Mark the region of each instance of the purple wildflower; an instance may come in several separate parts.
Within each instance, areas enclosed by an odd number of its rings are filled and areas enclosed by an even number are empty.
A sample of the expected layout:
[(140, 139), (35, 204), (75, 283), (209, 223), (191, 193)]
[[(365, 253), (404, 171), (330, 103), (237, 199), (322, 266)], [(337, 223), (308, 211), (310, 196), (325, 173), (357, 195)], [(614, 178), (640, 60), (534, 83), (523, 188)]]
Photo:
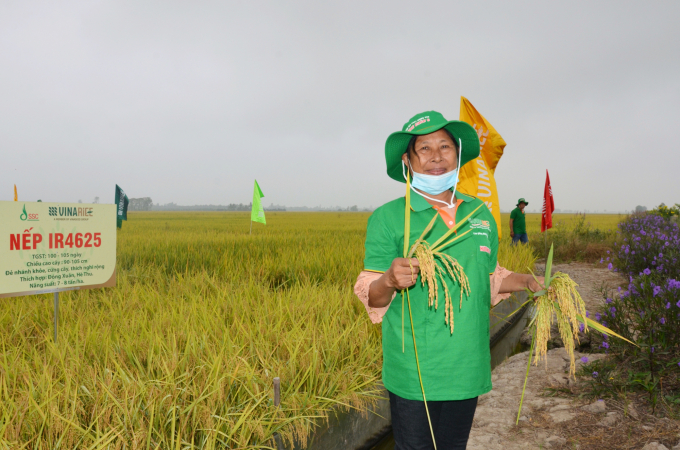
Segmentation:
[(661, 317), (663, 318), (660, 318), (660, 322), (662, 325), (665, 324), (666, 321), (665, 318)]
[[(581, 362), (585, 364), (586, 363), (588, 363), (588, 358), (585, 356), (584, 355), (581, 359)], [(678, 363), (679, 364), (680, 366), (680, 363)]]
[[(592, 374), (593, 378), (597, 378), (599, 374), (597, 371), (596, 371), (592, 372)], [(680, 363), (679, 364), (680, 366)]]

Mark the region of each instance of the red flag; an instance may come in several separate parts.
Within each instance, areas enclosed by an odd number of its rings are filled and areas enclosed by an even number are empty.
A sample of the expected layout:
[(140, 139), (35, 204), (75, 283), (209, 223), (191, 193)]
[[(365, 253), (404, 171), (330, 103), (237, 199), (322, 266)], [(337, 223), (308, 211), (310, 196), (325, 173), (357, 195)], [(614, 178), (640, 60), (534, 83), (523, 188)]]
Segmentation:
[(544, 191), (544, 197), (542, 210), (541, 233), (551, 228), (552, 228), (552, 214), (555, 208), (554, 205), (554, 201), (552, 193), (548, 171), (546, 169), (546, 181)]

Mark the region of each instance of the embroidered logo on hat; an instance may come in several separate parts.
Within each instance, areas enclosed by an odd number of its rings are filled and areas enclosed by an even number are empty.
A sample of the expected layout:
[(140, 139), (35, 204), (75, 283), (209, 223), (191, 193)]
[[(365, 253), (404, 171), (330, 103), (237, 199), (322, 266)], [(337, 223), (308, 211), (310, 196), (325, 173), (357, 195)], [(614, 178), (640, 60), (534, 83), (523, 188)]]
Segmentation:
[(405, 131), (408, 132), (412, 131), (414, 128), (422, 124), (430, 121), (430, 120), (429, 116), (424, 116), (412, 122), (407, 126)]

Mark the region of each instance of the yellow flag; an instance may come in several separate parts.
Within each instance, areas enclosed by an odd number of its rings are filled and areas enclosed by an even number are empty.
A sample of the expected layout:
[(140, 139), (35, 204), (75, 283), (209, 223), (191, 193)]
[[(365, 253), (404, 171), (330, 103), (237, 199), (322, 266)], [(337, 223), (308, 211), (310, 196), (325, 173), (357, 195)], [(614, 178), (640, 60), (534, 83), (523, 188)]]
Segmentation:
[(16, 185), (14, 185), (14, 201), (18, 201), (18, 198)]
[(461, 97), (460, 120), (470, 124), (477, 131), (480, 142), (480, 155), (475, 161), (465, 165), (461, 170), (458, 189), (464, 193), (480, 198), (486, 205), (496, 220), (498, 231), (499, 241), (501, 236), (501, 227), (500, 208), (496, 184), (494, 175), (497, 164), (502, 156), (506, 143), (500, 135), (494, 128), (474, 107), (466, 98)]

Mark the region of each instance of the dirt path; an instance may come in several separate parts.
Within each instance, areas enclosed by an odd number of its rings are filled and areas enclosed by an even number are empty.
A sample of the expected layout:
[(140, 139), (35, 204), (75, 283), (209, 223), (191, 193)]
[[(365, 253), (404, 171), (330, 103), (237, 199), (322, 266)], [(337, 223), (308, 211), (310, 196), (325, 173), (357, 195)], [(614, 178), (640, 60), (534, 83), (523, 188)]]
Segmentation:
[[(677, 423), (668, 421), (664, 422), (638, 412), (629, 405), (604, 401), (587, 402), (572, 398), (549, 396), (547, 388), (552, 388), (556, 391), (570, 389), (575, 381), (568, 379), (569, 361), (566, 352), (562, 347), (548, 351), (547, 364), (531, 365), (519, 425), (515, 425), (527, 366), (528, 352), (517, 354), (495, 368), (492, 375), (493, 390), (480, 398), (468, 446), (468, 450), (503, 450), (551, 448), (558, 449), (600, 449), (611, 448), (642, 449), (667, 449), (680, 450), (680, 427)], [(619, 275), (591, 264), (573, 263), (557, 265), (554, 269), (568, 274), (579, 284), (579, 291), (590, 311), (596, 311), (603, 301), (599, 291), (603, 285), (613, 289), (627, 281)], [(602, 358), (604, 354), (588, 354), (576, 352), (577, 372), (583, 356), (590, 361)], [(668, 447), (655, 446), (659, 442), (664, 442)]]

